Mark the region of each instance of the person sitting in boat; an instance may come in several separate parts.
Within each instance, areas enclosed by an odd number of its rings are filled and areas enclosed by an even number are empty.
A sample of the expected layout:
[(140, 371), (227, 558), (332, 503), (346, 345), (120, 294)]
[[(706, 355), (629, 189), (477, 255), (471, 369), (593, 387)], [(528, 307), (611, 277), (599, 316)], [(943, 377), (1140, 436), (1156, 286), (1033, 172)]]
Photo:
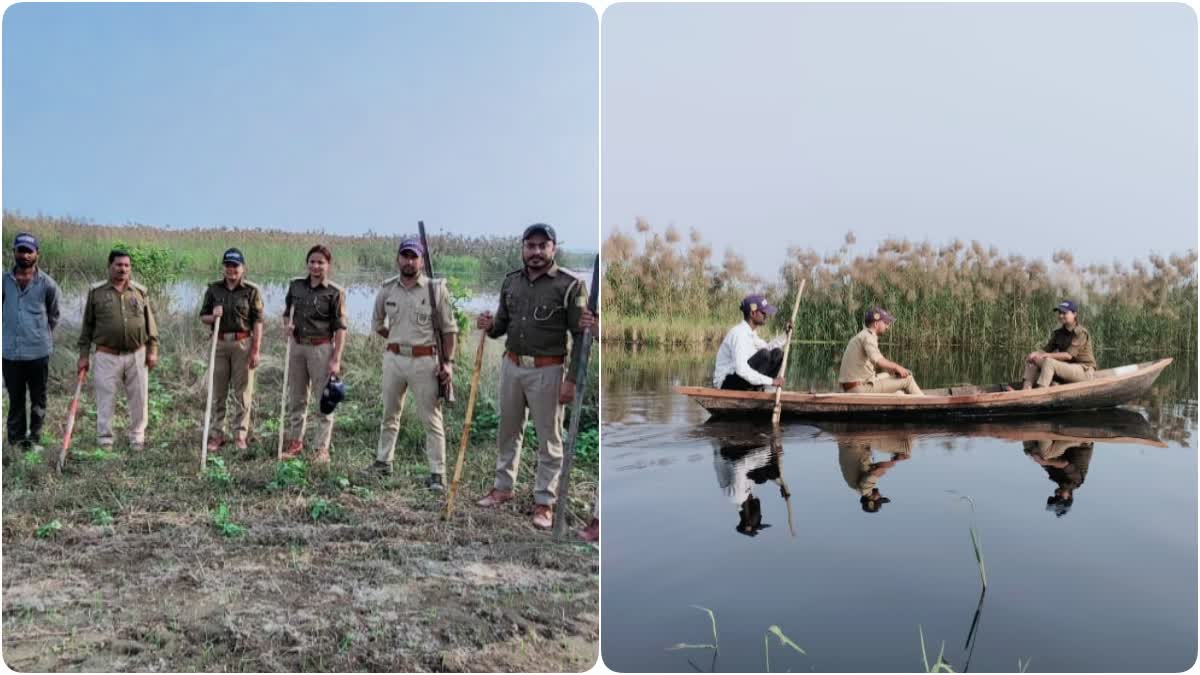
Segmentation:
[(744, 298), (740, 306), (745, 320), (728, 331), (719, 348), (713, 378), (713, 387), (722, 389), (763, 391), (768, 386), (779, 387), (783, 385), (783, 379), (779, 374), (783, 359), (783, 346), (787, 336), (779, 336), (769, 344), (755, 333), (777, 310), (762, 294), (751, 294)]
[(1024, 442), (1024, 448), (1027, 455), (1046, 470), (1049, 479), (1058, 485), (1051, 497), (1047, 497), (1046, 510), (1055, 513), (1056, 517), (1061, 517), (1068, 513), (1073, 503), (1074, 491), (1083, 485), (1094, 450), (1094, 443), (1074, 440), (1032, 440)]
[(860, 495), (860, 506), (865, 513), (877, 513), (883, 505), (892, 501), (880, 494), (877, 484), (881, 477), (898, 462), (911, 459), (911, 441), (906, 438), (899, 439), (902, 446), (892, 448), (892, 459), (881, 462), (873, 462), (872, 441), (844, 439), (838, 441), (839, 461), (843, 476), (850, 488)]
[(849, 341), (842, 357), (839, 373), (839, 382), (843, 391), (849, 393), (880, 393), (885, 394), (901, 392), (912, 395), (923, 395), (911, 372), (899, 364), (885, 358), (879, 350), (878, 336), (886, 332), (894, 321), (894, 317), (885, 309), (876, 307), (867, 311), (864, 316), (864, 328)]
[(1027, 356), (1022, 389), (1027, 390), (1034, 386), (1045, 387), (1054, 382), (1068, 383), (1092, 380), (1096, 366), (1090, 334), (1078, 321), (1078, 308), (1073, 300), (1064, 300), (1053, 308), (1058, 317), (1060, 327), (1053, 331), (1043, 351), (1034, 351)]

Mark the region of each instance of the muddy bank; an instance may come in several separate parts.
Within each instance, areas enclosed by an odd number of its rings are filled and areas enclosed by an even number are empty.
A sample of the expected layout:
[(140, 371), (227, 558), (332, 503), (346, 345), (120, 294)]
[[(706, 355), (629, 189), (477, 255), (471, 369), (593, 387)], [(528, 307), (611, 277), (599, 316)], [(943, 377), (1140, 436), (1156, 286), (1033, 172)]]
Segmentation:
[(573, 543), (560, 544), (531, 528), (518, 508), (489, 513), (464, 505), (452, 525), (442, 525), (433, 505), (404, 506), (399, 495), (381, 494), (371, 502), (347, 507), (338, 523), (313, 523), (303, 498), (265, 499), (238, 515), (248, 532), (232, 540), (216, 532), (206, 514), (133, 512), (111, 526), (71, 525), (47, 541), (5, 530), (3, 580), (4, 660), (17, 671), (350, 671), (577, 671), (589, 669), (596, 659), (598, 556), (593, 548)]

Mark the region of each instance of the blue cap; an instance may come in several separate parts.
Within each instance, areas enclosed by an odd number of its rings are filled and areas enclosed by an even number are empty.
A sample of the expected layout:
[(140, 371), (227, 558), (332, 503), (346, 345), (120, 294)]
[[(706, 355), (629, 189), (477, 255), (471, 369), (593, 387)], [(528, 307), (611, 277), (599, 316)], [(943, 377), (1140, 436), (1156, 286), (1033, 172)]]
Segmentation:
[(227, 263), (231, 263), (239, 265), (244, 265), (245, 263), (243, 254), (238, 248), (232, 248), (225, 251), (223, 258), (223, 264)]
[(773, 315), (777, 312), (777, 308), (769, 303), (764, 295), (758, 294), (750, 294), (742, 300), (740, 307), (743, 314), (753, 311), (761, 311), (769, 315)]
[(1077, 305), (1074, 301), (1067, 299), (1069, 300), (1064, 300), (1054, 307), (1054, 311), (1059, 312), (1068, 312), (1076, 313), (1078, 312)]
[(35, 252), (38, 251), (39, 247), (37, 239), (31, 234), (27, 233), (19, 233), (14, 240), (14, 250), (21, 248), (28, 248)]
[(865, 311), (864, 318), (864, 326), (879, 320), (889, 324), (893, 323), (895, 319), (886, 309), (879, 307), (874, 307)]
[(406, 238), (400, 244), (398, 254), (402, 253), (406, 251), (411, 251), (415, 253), (420, 257), (424, 255), (424, 249), (419, 239), (411, 238)]

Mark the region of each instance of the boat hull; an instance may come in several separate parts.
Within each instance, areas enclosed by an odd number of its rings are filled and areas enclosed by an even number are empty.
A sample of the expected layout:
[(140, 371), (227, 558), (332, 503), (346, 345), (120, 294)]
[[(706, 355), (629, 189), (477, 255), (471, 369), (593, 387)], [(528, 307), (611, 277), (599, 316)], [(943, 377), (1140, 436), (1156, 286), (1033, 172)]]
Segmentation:
[[(802, 418), (905, 419), (936, 418), (987, 418), (1050, 415), (1067, 411), (1103, 409), (1121, 405), (1146, 393), (1160, 374), (1173, 360), (1167, 359), (1100, 371), (1093, 380), (1028, 390), (1003, 391), (1000, 385), (985, 387), (953, 387), (947, 390), (933, 390), (928, 395), (820, 393), (784, 392), (780, 397), (783, 415)], [(689, 397), (717, 417), (750, 417), (771, 414), (775, 400), (775, 393), (722, 390), (706, 387), (675, 387), (676, 392)]]

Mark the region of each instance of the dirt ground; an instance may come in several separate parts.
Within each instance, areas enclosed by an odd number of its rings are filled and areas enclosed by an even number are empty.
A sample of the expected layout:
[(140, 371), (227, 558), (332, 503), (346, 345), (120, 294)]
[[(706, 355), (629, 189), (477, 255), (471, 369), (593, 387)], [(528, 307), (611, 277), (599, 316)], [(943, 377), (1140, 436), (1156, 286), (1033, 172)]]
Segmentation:
[[(475, 507), (470, 489), (463, 489), (451, 524), (440, 521), (441, 499), (424, 490), (416, 476), (401, 475), (383, 480), (354, 477), (354, 491), (346, 490), (345, 472), (314, 475), (313, 489), (272, 491), (266, 485), (273, 463), (264, 461), (234, 466), (235, 483), (228, 495), (237, 522), (248, 529), (241, 536), (225, 537), (212, 525), (212, 510), (190, 506), (218, 501), (211, 494), (175, 501), (168, 484), (157, 494), (127, 495), (128, 461), (118, 458), (99, 463), (74, 463), (61, 478), (43, 467), (27, 472), (11, 461), (6, 475), (3, 550), (3, 658), (16, 671), (477, 671), (574, 672), (589, 669), (598, 657), (598, 551), (574, 538), (562, 543), (528, 524), (529, 494), (495, 511)], [(87, 504), (114, 502), (129, 501), (110, 525), (90, 525)], [(311, 504), (318, 493), (337, 503), (338, 513), (313, 521)], [(33, 534), (51, 512), (59, 515), (64, 528), (44, 539)]]

